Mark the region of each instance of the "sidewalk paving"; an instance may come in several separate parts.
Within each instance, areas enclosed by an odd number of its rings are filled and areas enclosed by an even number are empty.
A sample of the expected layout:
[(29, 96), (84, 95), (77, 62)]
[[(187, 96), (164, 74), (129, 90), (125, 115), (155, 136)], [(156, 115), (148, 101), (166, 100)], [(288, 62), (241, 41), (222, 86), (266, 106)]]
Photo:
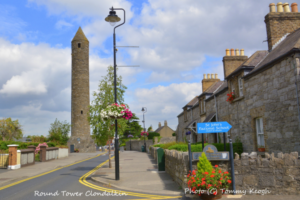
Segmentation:
[(26, 178), (30, 177), (53, 170), (57, 168), (77, 162), (81, 160), (87, 159), (91, 157), (92, 157), (105, 152), (99, 151), (94, 152), (96, 153), (70, 153), (68, 157), (62, 158), (56, 160), (45, 162), (37, 162), (33, 165), (27, 166), (19, 169), (13, 170), (1, 169), (0, 178), (0, 186), (8, 185), (9, 184)]
[(155, 161), (149, 154), (135, 151), (125, 151), (120, 153), (120, 180), (116, 181), (115, 178), (115, 167), (114, 159), (112, 159), (112, 168), (108, 168), (108, 163), (107, 163), (95, 172), (92, 176), (92, 180), (107, 185), (120, 189), (133, 191), (143, 193), (149, 193), (167, 195), (182, 195), (183, 191), (179, 185), (172, 179), (170, 175), (165, 172), (161, 172), (157, 170), (157, 165)]

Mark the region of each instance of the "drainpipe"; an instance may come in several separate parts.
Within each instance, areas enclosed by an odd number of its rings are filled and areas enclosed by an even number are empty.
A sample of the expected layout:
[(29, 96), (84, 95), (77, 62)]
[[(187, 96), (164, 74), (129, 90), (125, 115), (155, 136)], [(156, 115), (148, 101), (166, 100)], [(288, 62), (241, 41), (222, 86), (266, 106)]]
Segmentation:
[(297, 103), (298, 117), (299, 123), (298, 125), (300, 129), (300, 116), (299, 103), (298, 88), (298, 83), (297, 85), (298, 80), (297, 77), (299, 73), (298, 71), (299, 67), (299, 58), (295, 58), (296, 66), (296, 68), (294, 63), (293, 61), (293, 65), (295, 70), (295, 85), (296, 89)]
[[(218, 118), (218, 110), (217, 106), (216, 95), (214, 94), (215, 105), (216, 111), (216, 121), (218, 122), (219, 121)], [(215, 133), (217, 134), (217, 143), (219, 143), (219, 133)]]

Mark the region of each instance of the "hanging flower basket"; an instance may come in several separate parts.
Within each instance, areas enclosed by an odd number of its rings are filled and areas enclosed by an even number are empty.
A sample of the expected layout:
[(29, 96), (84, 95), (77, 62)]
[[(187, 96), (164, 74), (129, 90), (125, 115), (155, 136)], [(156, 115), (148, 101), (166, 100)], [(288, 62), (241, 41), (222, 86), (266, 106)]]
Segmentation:
[(235, 98), (234, 92), (230, 92), (232, 93), (227, 94), (228, 97), (226, 101), (229, 101), (227, 102), (232, 103)]
[(133, 116), (131, 111), (123, 104), (120, 105), (115, 103), (108, 106), (100, 112), (100, 114), (101, 118), (105, 120), (110, 118), (111, 119), (120, 119), (122, 118), (127, 119), (131, 119), (132, 117)]
[(147, 137), (149, 133), (145, 131), (143, 131), (142, 133), (141, 131), (141, 136), (147, 135)]

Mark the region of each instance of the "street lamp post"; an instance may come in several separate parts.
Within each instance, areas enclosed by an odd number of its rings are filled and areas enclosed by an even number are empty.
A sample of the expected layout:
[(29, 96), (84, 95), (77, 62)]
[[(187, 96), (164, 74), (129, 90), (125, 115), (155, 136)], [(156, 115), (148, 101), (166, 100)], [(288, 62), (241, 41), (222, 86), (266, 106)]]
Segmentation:
[(147, 108), (146, 107), (142, 107), (142, 110), (141, 110), (143, 113), (143, 118), (144, 132), (144, 144), (145, 152), (147, 152), (146, 149), (145, 135), (146, 130), (145, 125), (145, 120), (144, 115), (147, 111)]
[[(113, 7), (109, 9), (112, 10), (108, 13), (110, 14), (105, 18), (105, 21), (109, 22), (113, 27), (117, 21), (118, 22), (121, 20), (116, 14), (115, 10), (123, 10), (124, 12), (124, 22), (115, 27), (114, 26), (113, 41), (114, 60), (114, 95), (115, 103), (117, 103), (117, 91), (116, 84), (117, 86), (116, 77), (116, 44), (115, 29), (125, 23), (125, 10), (121, 8), (113, 8)], [(119, 143), (118, 138), (117, 119), (115, 119), (115, 179), (117, 180), (121, 179), (119, 177)]]

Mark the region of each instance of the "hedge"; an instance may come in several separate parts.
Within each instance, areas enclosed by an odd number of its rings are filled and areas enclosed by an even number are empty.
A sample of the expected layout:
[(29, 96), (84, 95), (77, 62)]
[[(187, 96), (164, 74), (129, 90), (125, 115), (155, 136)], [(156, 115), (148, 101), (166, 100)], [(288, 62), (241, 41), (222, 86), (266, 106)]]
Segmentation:
[[(27, 149), (28, 146), (33, 145), (37, 147), (40, 144), (37, 142), (27, 142), (11, 141), (0, 141), (0, 150), (6, 150), (8, 149), (7, 145), (15, 144), (19, 145), (18, 148), (19, 149)], [(53, 142), (47, 142), (48, 147), (53, 147), (57, 146), (57, 144)]]
[[(186, 144), (175, 144), (173, 145), (168, 147), (168, 150), (174, 150), (187, 152), (188, 150), (188, 145)], [(238, 153), (240, 156), (242, 152), (243, 154), (243, 148), (242, 143), (233, 143), (233, 154)], [(202, 144), (191, 144), (191, 151), (194, 152), (202, 152)], [(224, 144), (222, 143), (214, 143), (210, 145), (214, 145), (217, 149), (219, 151), (224, 151)], [(229, 151), (229, 143), (226, 143), (226, 151)], [(204, 146), (208, 145), (209, 144), (205, 143)]]
[(149, 132), (148, 137), (149, 141), (151, 139), (153, 139), (153, 137), (158, 136), (160, 136), (160, 133), (154, 132)]

